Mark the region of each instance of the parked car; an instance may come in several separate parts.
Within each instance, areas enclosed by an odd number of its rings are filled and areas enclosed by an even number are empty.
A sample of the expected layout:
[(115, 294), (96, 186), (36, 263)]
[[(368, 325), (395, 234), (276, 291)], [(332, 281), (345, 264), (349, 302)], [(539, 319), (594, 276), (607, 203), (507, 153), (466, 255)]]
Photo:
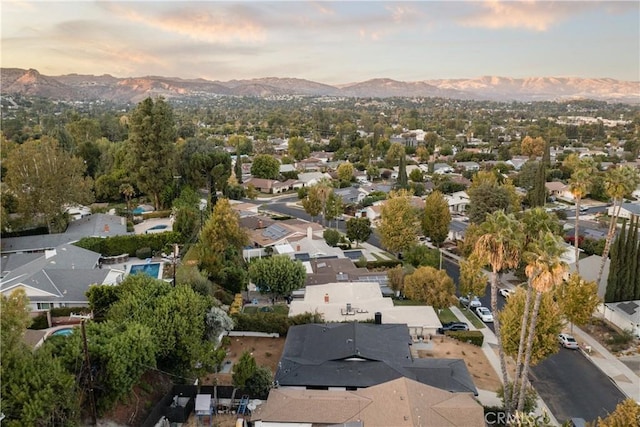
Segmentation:
[(515, 290), (504, 288), (500, 288), (499, 290), (499, 294), (503, 297), (505, 298), (509, 298), (515, 291)]
[(463, 322), (445, 322), (447, 323), (443, 323), (442, 327), (437, 329), (437, 333), (439, 334), (443, 334), (447, 331), (465, 331), (469, 330), (469, 327), (467, 323)]
[(568, 349), (578, 349), (579, 347), (578, 343), (577, 342), (574, 337), (568, 334), (562, 333), (558, 335), (558, 340), (561, 346)]
[(491, 312), (488, 308), (481, 306), (476, 308), (476, 313), (481, 320), (486, 323), (489, 323), (494, 321), (493, 316)]
[(459, 296), (459, 302), (466, 307), (475, 308), (482, 306), (482, 302), (479, 300), (477, 296), (473, 296), (470, 300), (469, 298), (465, 296), (461, 296), (460, 298)]

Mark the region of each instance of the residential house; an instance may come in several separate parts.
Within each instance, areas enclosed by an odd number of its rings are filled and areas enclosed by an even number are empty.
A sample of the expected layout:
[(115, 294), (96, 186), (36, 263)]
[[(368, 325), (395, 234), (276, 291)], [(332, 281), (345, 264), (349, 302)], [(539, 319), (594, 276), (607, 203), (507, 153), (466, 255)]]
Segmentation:
[(298, 170), (307, 172), (320, 171), (326, 168), (326, 159), (321, 159), (310, 157), (300, 161), (296, 163), (296, 167)]
[(445, 163), (435, 163), (433, 166), (433, 173), (436, 174), (447, 174), (452, 173), (454, 172), (454, 168), (449, 165)]
[(456, 167), (460, 169), (461, 171), (472, 172), (479, 171), (480, 169), (480, 164), (476, 162), (472, 161), (467, 161), (469, 162), (458, 162), (456, 163)]
[(530, 160), (531, 159), (527, 156), (513, 156), (513, 157), (505, 162), (507, 164), (513, 166), (513, 168), (517, 171), (519, 171), (526, 162)]
[(405, 378), (450, 392), (478, 395), (477, 391), (463, 359), (412, 358), (410, 347), (412, 341), (407, 324), (374, 324), (349, 322), (342, 323), (308, 324), (289, 327), (283, 353), (274, 380), (279, 388), (291, 387), (301, 390), (357, 390), (382, 384), (396, 379)]
[(635, 337), (640, 338), (640, 300), (635, 300), (633, 301), (627, 301), (601, 304), (597, 310), (603, 315), (603, 317), (618, 327), (622, 330), (630, 331)]
[(550, 182), (546, 182), (545, 187), (547, 190), (549, 197), (552, 197), (565, 200), (573, 200), (573, 196), (569, 190), (569, 187), (565, 184), (561, 182), (557, 181)]
[[(619, 214), (619, 218), (630, 220), (633, 217), (640, 217), (640, 202), (636, 202), (634, 203), (622, 203), (620, 207)], [(608, 208), (608, 212), (607, 212), (609, 216), (613, 216), (617, 208), (614, 204)]]
[(471, 396), (458, 393), (452, 393), (406, 378), (399, 378), (367, 388), (351, 391), (300, 390), (288, 388), (275, 388), (270, 391), (268, 399), (253, 411), (251, 419), (255, 427), (305, 426), (398, 427), (410, 426), (421, 427), (484, 427), (484, 412), (481, 404)]
[(296, 169), (294, 165), (292, 164), (281, 164), (280, 167), (280, 171), (279, 171), (281, 174), (285, 173), (289, 173), (296, 172)]
[(369, 218), (372, 225), (376, 223), (380, 218), (382, 210), (382, 202), (376, 202), (375, 204), (364, 208), (359, 211), (357, 216), (362, 217)]
[(302, 185), (304, 187), (309, 187), (317, 184), (323, 180), (331, 180), (331, 176), (327, 173), (317, 172), (306, 172), (298, 174), (298, 180)]
[(72, 244), (66, 243), (53, 249), (42, 252), (2, 254), (2, 276), (0, 280), (0, 293), (7, 295), (17, 289), (23, 289), (29, 298), (31, 309), (36, 310), (44, 310), (56, 307), (65, 307), (88, 306), (88, 299), (86, 293), (90, 285), (94, 284), (103, 285), (113, 285), (119, 283), (123, 278), (125, 271), (106, 268), (102, 268), (100, 262), (101, 254), (81, 248)]
[(274, 190), (274, 186), (278, 188), (278, 184), (280, 184), (279, 180), (275, 180), (259, 178), (251, 177), (251, 178), (243, 182), (242, 185), (247, 190), (250, 184), (259, 192), (266, 194), (275, 194)]
[[(385, 324), (404, 324), (412, 340), (417, 343), (422, 338), (434, 335), (441, 324), (433, 308), (429, 306), (395, 306), (390, 296), (384, 296), (379, 282), (367, 281), (368, 277), (364, 276), (352, 281), (347, 275), (354, 276), (358, 273), (344, 269), (347, 273), (327, 274), (332, 281), (324, 284), (314, 285), (310, 284), (305, 287), (303, 299), (295, 299), (291, 302), (289, 316), (293, 316), (307, 312), (319, 312), (327, 322), (337, 322), (354, 321), (358, 322), (375, 321)], [(324, 264), (326, 260), (317, 260), (317, 264)], [(380, 275), (379, 271), (370, 273)]]
[(465, 214), (470, 203), (470, 199), (466, 191), (459, 191), (451, 194), (444, 194), (443, 196), (447, 202), (449, 207), (449, 211), (453, 214)]
[(368, 192), (361, 188), (351, 187), (347, 187), (343, 188), (334, 190), (334, 194), (342, 199), (343, 204), (348, 205), (352, 205), (360, 203), (368, 194)]

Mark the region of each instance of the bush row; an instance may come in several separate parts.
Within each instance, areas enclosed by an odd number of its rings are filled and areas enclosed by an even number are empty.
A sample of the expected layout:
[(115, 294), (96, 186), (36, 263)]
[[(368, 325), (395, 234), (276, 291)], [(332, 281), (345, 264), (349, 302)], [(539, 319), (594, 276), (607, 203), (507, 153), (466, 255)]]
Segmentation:
[(484, 336), (481, 331), (475, 330), (469, 331), (446, 331), (445, 335), (449, 336), (463, 342), (467, 342), (475, 345), (480, 347), (483, 344)]
[(125, 253), (132, 257), (136, 256), (137, 251), (144, 248), (149, 248), (154, 252), (160, 252), (164, 250), (168, 250), (165, 246), (180, 242), (180, 233), (176, 232), (166, 232), (162, 233), (133, 235), (122, 235), (104, 238), (94, 237), (83, 238), (76, 243), (77, 246), (99, 253), (104, 256), (115, 256), (125, 254)]
[(317, 313), (304, 313), (289, 318), (286, 314), (282, 314), (271, 312), (259, 312), (254, 314), (238, 313), (232, 316), (235, 322), (234, 330), (239, 331), (248, 331), (270, 333), (277, 333), (281, 336), (286, 336), (290, 326), (312, 323), (321, 323), (323, 320), (321, 315)]
[(361, 259), (355, 262), (356, 266), (362, 268), (366, 268), (370, 270), (376, 270), (392, 268), (398, 265), (402, 265), (402, 261), (398, 260), (386, 260), (366, 261), (365, 259)]
[(170, 210), (162, 210), (164, 211), (159, 211), (147, 212), (143, 213), (142, 216), (143, 220), (145, 220), (155, 218), (167, 218), (171, 216), (172, 211)]

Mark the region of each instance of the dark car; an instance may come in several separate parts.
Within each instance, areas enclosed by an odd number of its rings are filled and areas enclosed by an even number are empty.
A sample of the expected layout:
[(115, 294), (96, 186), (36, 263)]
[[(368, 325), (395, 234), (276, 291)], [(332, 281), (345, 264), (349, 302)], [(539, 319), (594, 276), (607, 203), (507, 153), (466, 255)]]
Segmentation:
[(443, 334), (447, 331), (465, 331), (469, 330), (469, 327), (467, 323), (461, 322), (445, 322), (447, 323), (443, 323), (442, 327), (437, 330), (438, 334)]

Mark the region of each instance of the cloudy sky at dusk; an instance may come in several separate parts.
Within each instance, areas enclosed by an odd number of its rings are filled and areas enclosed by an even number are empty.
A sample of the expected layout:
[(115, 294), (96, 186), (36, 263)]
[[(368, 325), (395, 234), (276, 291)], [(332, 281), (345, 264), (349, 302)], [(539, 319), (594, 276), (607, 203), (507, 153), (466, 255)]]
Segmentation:
[(237, 1), (233, 2), (211, 1), (46, 1), (1, 0), (1, 67), (34, 68), (47, 75), (74, 74), (109, 74), (119, 77), (154, 75), (227, 81), (233, 79), (268, 77), (296, 77), (329, 84), (339, 84), (384, 77), (405, 81), (451, 78), (470, 78), (488, 75), (515, 77), (549, 76), (608, 77), (624, 80), (640, 81), (640, 1), (588, 1), (410, 1), (406, 2), (362, 1)]

